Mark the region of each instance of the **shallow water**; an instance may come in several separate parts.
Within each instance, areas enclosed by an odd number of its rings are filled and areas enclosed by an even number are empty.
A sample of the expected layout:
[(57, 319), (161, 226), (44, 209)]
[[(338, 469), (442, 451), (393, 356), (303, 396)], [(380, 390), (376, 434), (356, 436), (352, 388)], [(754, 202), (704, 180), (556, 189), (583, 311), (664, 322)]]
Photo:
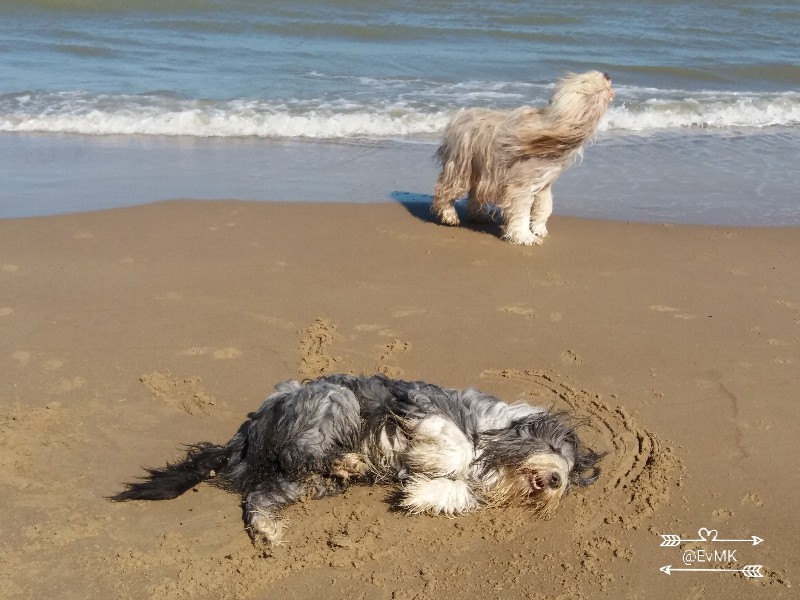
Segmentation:
[[(18, 134), (0, 139), (0, 154), (8, 158), (0, 211), (7, 218), (111, 208), (173, 198), (315, 201), (429, 203), (437, 172), (433, 156), (437, 144), (378, 141), (322, 142), (179, 138), (136, 136), (108, 136), (99, 138), (71, 135)], [(555, 214), (619, 220), (732, 225), (800, 225), (800, 200), (795, 173), (785, 171), (800, 153), (800, 138), (791, 129), (760, 135), (711, 135), (701, 132), (688, 136), (649, 138), (604, 136), (585, 152), (584, 160), (567, 171), (554, 186)]]

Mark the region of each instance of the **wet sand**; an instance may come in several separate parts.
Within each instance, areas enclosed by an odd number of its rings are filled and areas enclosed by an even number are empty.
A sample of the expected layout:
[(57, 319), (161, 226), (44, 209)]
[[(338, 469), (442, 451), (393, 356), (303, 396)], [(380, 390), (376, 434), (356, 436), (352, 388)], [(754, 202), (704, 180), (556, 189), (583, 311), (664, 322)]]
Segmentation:
[[(795, 548), (800, 526), (792, 511), (800, 478), (789, 453), (800, 435), (797, 386), (800, 361), (800, 230), (663, 225), (553, 218), (545, 245), (526, 249), (500, 242), (496, 229), (442, 228), (419, 206), (175, 201), (92, 213), (0, 221), (0, 370), (3, 374), (0, 414), (1, 596), (5, 598), (519, 598), (791, 598), (798, 582)], [(455, 519), (403, 515), (391, 509), (387, 487), (354, 488), (338, 497), (300, 503), (285, 511), (290, 523), (285, 544), (268, 552), (253, 547), (243, 530), (238, 498), (204, 484), (173, 502), (113, 504), (104, 499), (147, 467), (178, 459), (183, 442), (225, 442), (278, 381), (334, 372), (375, 373), (460, 387), (474, 385), (501, 397), (570, 410), (583, 421), (582, 434), (594, 447), (608, 452), (598, 484), (569, 494), (552, 520), (535, 522), (523, 509), (492, 509)], [(701, 529), (720, 540), (763, 538), (763, 543), (693, 542), (662, 548), (662, 534), (696, 540)], [(738, 572), (660, 572), (665, 567), (735, 569), (761, 564), (761, 579)], [(717, 561), (685, 565), (686, 552), (715, 552)]]

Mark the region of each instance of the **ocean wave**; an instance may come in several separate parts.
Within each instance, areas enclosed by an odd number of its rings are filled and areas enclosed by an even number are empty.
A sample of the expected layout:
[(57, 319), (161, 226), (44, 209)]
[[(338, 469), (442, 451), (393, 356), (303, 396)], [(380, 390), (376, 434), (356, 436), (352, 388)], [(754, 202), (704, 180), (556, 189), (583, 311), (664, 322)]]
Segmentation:
[[(214, 137), (304, 138), (316, 139), (349, 138), (415, 138), (440, 133), (454, 112), (454, 96), (437, 90), (425, 96), (405, 92), (391, 100), (357, 101), (353, 99), (272, 101), (245, 99), (222, 101), (180, 99), (167, 93), (136, 95), (101, 95), (78, 92), (60, 93), (24, 93), (0, 95), (0, 132), (37, 132), (97, 135), (148, 135)], [(793, 92), (766, 94), (696, 92), (690, 96), (676, 91), (622, 88), (618, 91), (617, 100), (602, 123), (601, 130), (635, 134), (692, 128), (722, 130), (753, 127), (792, 126), (800, 124), (800, 93)], [(488, 101), (497, 105), (518, 105), (525, 89), (513, 89), (503, 85), (482, 86), (471, 84), (453, 84), (464, 106)]]
[(643, 132), (670, 129), (695, 128), (723, 129), (740, 128), (759, 128), (775, 126), (791, 126), (800, 124), (800, 92), (775, 92), (771, 93), (737, 92), (665, 90), (652, 88), (641, 88), (618, 86), (617, 99), (608, 114), (603, 125), (604, 129), (632, 132)]

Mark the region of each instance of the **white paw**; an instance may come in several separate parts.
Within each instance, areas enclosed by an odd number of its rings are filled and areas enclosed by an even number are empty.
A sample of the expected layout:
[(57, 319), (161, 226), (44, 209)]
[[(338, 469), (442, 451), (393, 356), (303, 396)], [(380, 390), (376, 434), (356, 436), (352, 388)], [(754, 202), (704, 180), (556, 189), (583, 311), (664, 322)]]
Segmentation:
[(531, 229), (532, 233), (540, 238), (545, 238), (548, 234), (547, 226), (543, 223), (539, 223), (534, 225)]
[(542, 244), (542, 239), (527, 229), (523, 231), (508, 231), (503, 235), (503, 239), (509, 242), (516, 244), (529, 246), (532, 245), (538, 245)]
[(252, 542), (256, 545), (262, 544), (268, 546), (272, 546), (280, 544), (282, 540), (282, 535), (285, 528), (285, 521), (277, 519), (269, 511), (256, 509), (249, 514), (249, 522), (246, 528), (251, 538)]
[(449, 206), (439, 211), (439, 218), (442, 224), (453, 226), (457, 226), (460, 224), (460, 220), (456, 211), (454, 207)]

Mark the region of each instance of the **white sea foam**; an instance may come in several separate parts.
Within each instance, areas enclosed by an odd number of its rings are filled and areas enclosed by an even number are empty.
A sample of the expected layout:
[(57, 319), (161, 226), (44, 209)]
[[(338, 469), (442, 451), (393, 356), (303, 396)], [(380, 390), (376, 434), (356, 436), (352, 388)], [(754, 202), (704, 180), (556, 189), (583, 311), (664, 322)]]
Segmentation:
[(763, 95), (706, 93), (680, 98), (652, 98), (636, 103), (622, 102), (612, 107), (605, 120), (603, 128), (611, 130), (638, 132), (695, 127), (722, 129), (754, 127), (789, 126), (800, 124), (800, 93), (790, 93)]
[[(100, 95), (84, 93), (33, 93), (7, 94), (0, 96), (0, 132), (41, 132), (95, 135), (140, 135), (333, 139), (340, 138), (415, 138), (440, 133), (457, 106), (465, 105), (514, 106), (527, 102), (537, 104), (543, 101), (523, 99), (532, 90), (506, 84), (480, 85), (477, 81), (422, 92), (407, 90), (390, 100), (359, 101), (348, 99), (273, 102), (255, 99), (224, 101), (185, 100), (166, 95)], [(677, 90), (624, 89), (618, 91), (617, 100), (600, 127), (604, 130), (626, 133), (646, 133), (697, 127), (721, 130), (752, 127), (791, 126), (800, 124), (800, 92), (761, 94), (705, 92), (683, 93)], [(548, 90), (540, 90), (544, 99)]]

